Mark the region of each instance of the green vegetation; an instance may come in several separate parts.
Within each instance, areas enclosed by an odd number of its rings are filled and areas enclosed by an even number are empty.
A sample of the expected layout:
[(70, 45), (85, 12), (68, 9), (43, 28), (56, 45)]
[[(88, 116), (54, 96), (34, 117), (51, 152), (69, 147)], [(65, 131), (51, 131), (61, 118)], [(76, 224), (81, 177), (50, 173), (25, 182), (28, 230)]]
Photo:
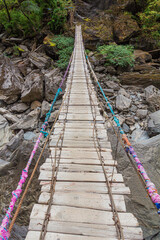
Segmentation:
[(19, 36), (21, 35), (25, 36), (28, 34), (39, 31), (44, 25), (48, 25), (52, 31), (56, 33), (60, 33), (64, 28), (65, 22), (67, 21), (67, 17), (69, 9), (72, 5), (72, 0), (50, 0), (46, 1), (42, 0), (0, 0), (0, 21), (1, 27), (3, 26), (5, 30), (15, 36)]
[(67, 66), (69, 62), (69, 60), (71, 56), (74, 46), (74, 39), (70, 37), (66, 37), (61, 35), (59, 35), (55, 36), (52, 40), (53, 44), (54, 42), (56, 49), (57, 47), (57, 53), (59, 57), (59, 60), (57, 62), (57, 66), (62, 69), (65, 69)]
[(160, 38), (160, 0), (148, 0), (147, 2), (147, 6), (145, 7), (144, 11), (138, 14), (142, 25), (142, 28), (144, 32), (147, 36), (150, 36), (154, 38), (155, 39), (159, 40)]
[(125, 67), (129, 66), (133, 66), (134, 65), (134, 61), (133, 50), (134, 52), (133, 46), (129, 45), (118, 45), (112, 44), (110, 45), (105, 45), (98, 47), (98, 52), (103, 55), (105, 56), (106, 61), (106, 65), (111, 65)]

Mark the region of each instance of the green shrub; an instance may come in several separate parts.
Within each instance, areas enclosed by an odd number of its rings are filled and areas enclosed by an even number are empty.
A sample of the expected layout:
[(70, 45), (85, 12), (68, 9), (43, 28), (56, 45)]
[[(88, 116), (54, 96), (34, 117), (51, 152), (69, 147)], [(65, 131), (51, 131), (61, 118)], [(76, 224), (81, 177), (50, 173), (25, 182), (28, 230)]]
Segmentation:
[(60, 33), (64, 28), (65, 24), (67, 20), (68, 10), (72, 4), (72, 0), (46, 0), (48, 1), (40, 0), (5, 0), (6, 6), (2, 0), (0, 0), (0, 23), (4, 26), (5, 30), (14, 35), (26, 35), (37, 31), (41, 29), (45, 25), (49, 25), (51, 30), (55, 33)]
[(143, 30), (146, 35), (147, 33), (147, 37), (149, 36), (154, 38), (155, 39), (159, 40), (160, 38), (160, 0), (148, 0), (147, 2), (148, 4), (144, 11), (138, 14), (139, 15)]
[(57, 62), (57, 66), (62, 69), (65, 69), (67, 66), (69, 62), (69, 60), (73, 51), (74, 45), (74, 39), (70, 37), (66, 37), (61, 35), (59, 35), (55, 36), (52, 40), (53, 44), (54, 43), (57, 50), (57, 54), (59, 55), (59, 60)]
[(20, 9), (14, 8), (9, 10), (11, 21), (8, 20), (8, 16), (6, 11), (4, 8), (1, 10), (0, 11), (0, 21), (1, 23), (4, 27), (7, 32), (11, 33), (16, 36), (23, 35), (25, 36), (33, 32), (33, 28), (36, 30), (34, 31), (38, 30), (41, 24), (41, 10), (36, 3), (35, 3), (31, 1), (24, 1), (19, 8)]
[(134, 50), (133, 46), (129, 45), (116, 45), (112, 44), (110, 45), (105, 45), (98, 47), (98, 49), (99, 53), (105, 56), (106, 61), (106, 65), (111, 65), (125, 67), (129, 66), (133, 66), (134, 64), (134, 58), (133, 54)]

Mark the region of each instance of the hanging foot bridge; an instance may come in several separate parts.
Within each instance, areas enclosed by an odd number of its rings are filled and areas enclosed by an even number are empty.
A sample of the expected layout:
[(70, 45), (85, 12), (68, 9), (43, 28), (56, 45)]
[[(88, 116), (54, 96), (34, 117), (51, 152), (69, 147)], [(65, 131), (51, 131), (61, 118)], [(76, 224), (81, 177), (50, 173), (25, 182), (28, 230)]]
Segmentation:
[[(111, 145), (108, 139), (106, 125), (106, 117), (103, 104), (98, 101), (98, 97), (95, 90), (96, 89), (91, 80), (91, 75), (99, 88), (112, 114), (113, 118), (121, 137), (116, 132), (118, 139), (126, 151), (127, 155), (133, 166), (139, 176), (146, 191), (159, 215), (160, 213), (160, 196), (154, 184), (149, 177), (132, 146), (120, 125), (119, 121), (102, 88), (93, 70), (88, 58), (85, 54), (81, 30), (81, 26), (77, 26), (75, 36), (75, 45), (73, 53), (66, 71), (55, 96), (50, 109), (46, 116), (36, 143), (25, 168), (22, 173), (16, 189), (12, 193), (11, 201), (2, 222), (0, 226), (0, 240), (8, 240), (22, 204), (42, 156), (45, 148), (48, 144), (50, 155), (43, 164), (40, 169), (39, 179), (41, 187), (41, 192), (37, 203), (34, 204), (31, 214), (28, 232), (25, 240), (101, 240), (105, 239), (110, 240), (143, 240), (143, 235), (137, 220), (132, 213), (127, 212), (125, 202), (125, 196), (131, 193), (129, 188), (125, 186), (123, 176), (117, 172), (117, 162), (113, 159), (112, 154)], [(62, 104), (58, 112), (54, 123), (49, 133), (45, 132), (54, 105), (61, 91), (62, 86), (67, 76), (66, 89), (63, 98)], [(44, 135), (46, 138), (43, 148), (25, 188), (16, 210), (12, 219), (12, 215), (17, 201), (21, 195), (23, 186), (27, 179), (29, 169), (41, 139)], [(99, 112), (103, 110), (103, 117)]]
[(124, 239), (143, 239), (142, 231), (138, 224), (137, 219), (130, 213), (126, 212), (126, 208), (124, 199), (126, 194), (130, 193), (129, 188), (125, 186), (123, 176), (117, 172), (116, 168), (117, 162), (113, 160), (111, 146), (107, 134), (104, 120), (100, 113), (99, 104), (90, 76), (85, 57), (80, 25), (76, 29), (75, 47), (69, 74), (68, 76), (66, 90), (63, 100), (63, 105), (59, 117), (49, 141), (50, 154), (45, 163), (41, 166), (39, 179), (41, 186), (41, 193), (38, 202), (34, 206), (30, 216), (30, 221), (28, 234), (25, 240), (37, 240), (41, 239), (50, 240), (101, 240), (105, 239), (109, 240)]

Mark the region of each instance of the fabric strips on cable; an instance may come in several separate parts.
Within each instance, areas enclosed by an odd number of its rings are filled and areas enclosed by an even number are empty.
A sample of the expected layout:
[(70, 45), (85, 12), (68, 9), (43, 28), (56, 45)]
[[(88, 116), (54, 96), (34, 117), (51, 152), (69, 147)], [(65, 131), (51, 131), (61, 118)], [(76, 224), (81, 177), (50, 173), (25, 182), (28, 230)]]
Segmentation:
[(125, 146), (126, 144), (126, 152), (130, 154), (132, 156), (136, 163), (138, 168), (138, 170), (144, 181), (146, 186), (146, 189), (152, 201), (155, 205), (158, 211), (158, 214), (160, 214), (160, 196), (157, 192), (157, 190), (154, 184), (150, 179), (147, 174), (135, 151), (128, 139), (120, 125), (119, 120), (116, 116), (111, 105), (108, 100), (93, 70), (89, 60), (87, 55), (86, 58), (87, 62), (95, 80), (98, 85), (103, 96), (113, 116), (114, 121), (116, 124), (122, 136), (122, 141), (123, 139)]
[(20, 178), (20, 180), (16, 189), (12, 193), (12, 198), (7, 211), (0, 227), (0, 240), (8, 240), (8, 239), (10, 236), (10, 232), (8, 231), (8, 227), (12, 212), (13, 212), (17, 199), (19, 198), (22, 192), (22, 188), (24, 183), (25, 183), (28, 176), (28, 172), (34, 156), (39, 145), (40, 141), (43, 136), (47, 138), (48, 134), (45, 130), (48, 124), (48, 121), (51, 115), (53, 108), (54, 105), (58, 97), (62, 91), (62, 89), (61, 88), (65, 80), (69, 70), (71, 64), (72, 58), (73, 55), (72, 55), (69, 62), (68, 66), (61, 82), (53, 101), (50, 109), (46, 116), (45, 120), (41, 128), (41, 130), (38, 138), (34, 146), (34, 148), (31, 154), (26, 166), (25, 169), (22, 170), (22, 174)]

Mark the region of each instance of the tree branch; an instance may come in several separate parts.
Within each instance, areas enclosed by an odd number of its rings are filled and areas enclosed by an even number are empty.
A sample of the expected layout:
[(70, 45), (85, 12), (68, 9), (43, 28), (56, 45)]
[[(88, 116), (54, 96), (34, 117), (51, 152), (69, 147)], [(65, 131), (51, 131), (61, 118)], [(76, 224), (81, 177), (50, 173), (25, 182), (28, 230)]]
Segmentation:
[(6, 1), (7, 0), (3, 0), (3, 2), (5, 6), (7, 13), (9, 21), (10, 23), (11, 19), (11, 18), (8, 8)]

